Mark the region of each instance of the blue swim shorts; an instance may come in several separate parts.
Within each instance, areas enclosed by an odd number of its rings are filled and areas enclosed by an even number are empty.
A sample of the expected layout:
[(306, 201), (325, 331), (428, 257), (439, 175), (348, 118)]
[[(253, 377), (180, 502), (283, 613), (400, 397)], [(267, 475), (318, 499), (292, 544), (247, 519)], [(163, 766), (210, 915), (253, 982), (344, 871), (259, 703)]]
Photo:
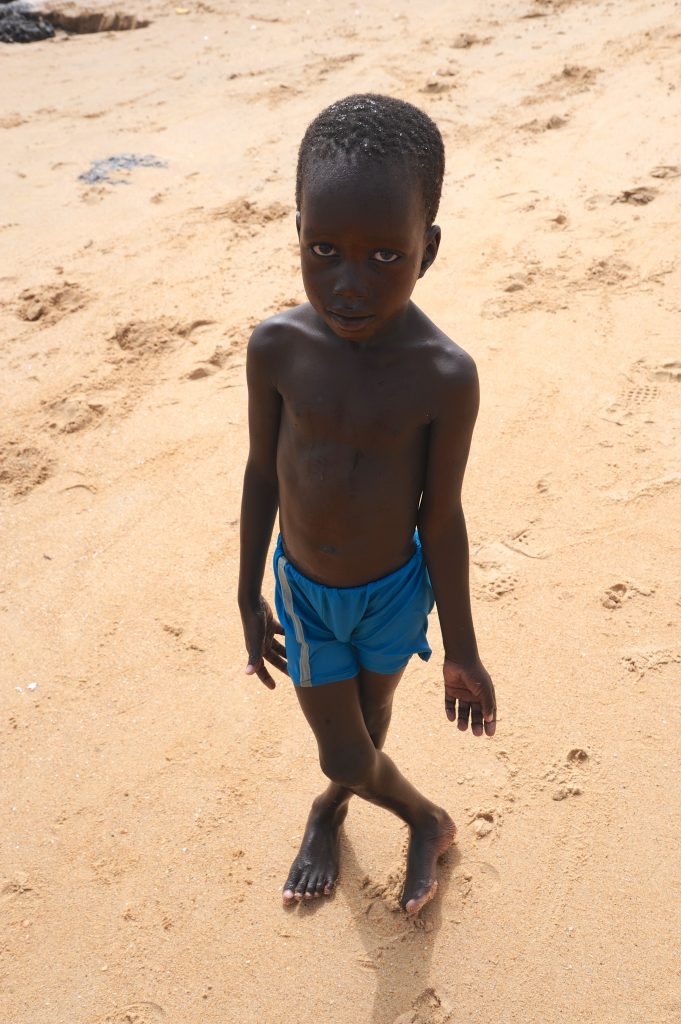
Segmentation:
[(359, 586), (335, 588), (310, 580), (298, 571), (285, 556), (280, 536), (274, 553), (275, 605), (279, 619), (284, 629), (289, 674), (297, 686), (314, 686), (357, 676), (360, 667), (380, 674), (392, 674), (405, 667), (413, 653), (427, 661), (432, 653), (426, 638), (429, 613), (434, 605), (433, 593), (417, 535), (416, 550), (405, 566), (382, 578)]

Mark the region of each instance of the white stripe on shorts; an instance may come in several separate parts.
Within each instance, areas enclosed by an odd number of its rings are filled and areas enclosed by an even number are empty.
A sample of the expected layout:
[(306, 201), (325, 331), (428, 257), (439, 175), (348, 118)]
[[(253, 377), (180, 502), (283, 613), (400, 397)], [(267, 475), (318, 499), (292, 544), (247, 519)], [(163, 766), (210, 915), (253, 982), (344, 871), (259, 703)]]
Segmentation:
[(294, 611), (292, 594), (288, 580), (285, 573), (285, 566), (289, 563), (283, 554), (278, 560), (277, 571), (285, 608), (289, 616), (293, 622), (296, 639), (301, 648), (299, 664), (300, 686), (312, 686), (311, 682), (309, 658), (309, 645), (305, 639), (301, 621)]

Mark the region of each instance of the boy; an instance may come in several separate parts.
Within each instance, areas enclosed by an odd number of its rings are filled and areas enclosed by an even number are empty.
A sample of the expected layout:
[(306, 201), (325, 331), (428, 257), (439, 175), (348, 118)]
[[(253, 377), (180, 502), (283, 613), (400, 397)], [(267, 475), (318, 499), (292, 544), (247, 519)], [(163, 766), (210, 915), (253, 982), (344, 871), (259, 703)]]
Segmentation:
[[(429, 117), (412, 105), (387, 97), (369, 94), (349, 97), (326, 108), (308, 127), (299, 151), (296, 194), (302, 273), (308, 302), (259, 324), (250, 339), (247, 358), (250, 444), (242, 501), (239, 601), (249, 662), (246, 670), (272, 689), (275, 685), (265, 662), (292, 676), (300, 706), (317, 740), (322, 770), (331, 782), (312, 805), (302, 844), (282, 891), (285, 904), (330, 894), (338, 877), (338, 835), (353, 793), (389, 810), (408, 824), (410, 836), (402, 906), (413, 915), (434, 895), (436, 861), (454, 840), (455, 826), (448, 814), (415, 790), (383, 751), (394, 693), (412, 653), (428, 660), (427, 615), (436, 601), (445, 650), (444, 679), (446, 717), (464, 731), (470, 718), (474, 735), (494, 735), (496, 720), (495, 689), (478, 656), (469, 599), (467, 534), (459, 496), (479, 401), (474, 361), (447, 337), (409, 300), (415, 284), (436, 259), (441, 230), (434, 224), (444, 173), (444, 149), (439, 130)], [(276, 621), (260, 590), (277, 508), (281, 533), (274, 558)], [(285, 634), (285, 648), (274, 636)]]

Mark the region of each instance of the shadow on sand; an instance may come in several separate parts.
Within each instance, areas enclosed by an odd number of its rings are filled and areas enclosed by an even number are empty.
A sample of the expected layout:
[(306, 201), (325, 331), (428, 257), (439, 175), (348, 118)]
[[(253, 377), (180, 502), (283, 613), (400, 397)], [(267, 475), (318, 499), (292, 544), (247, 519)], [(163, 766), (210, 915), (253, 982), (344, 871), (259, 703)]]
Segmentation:
[(371, 1015), (368, 1020), (374, 1024), (443, 1024), (452, 1018), (438, 994), (428, 987), (432, 956), (443, 921), (443, 902), (461, 855), (454, 845), (440, 859), (438, 871), (438, 889), (434, 897), (415, 919), (407, 917), (398, 902), (403, 880), (403, 865), (390, 875), (386, 884), (372, 885), (356, 856), (352, 843), (345, 833), (342, 840), (342, 864), (347, 887), (345, 893), (350, 905), (355, 925), (366, 953), (359, 961), (362, 967), (375, 973), (376, 986)]
[[(343, 894), (349, 905), (353, 920), (365, 951), (357, 960), (358, 966), (376, 974), (376, 987), (370, 1016), (361, 1018), (369, 1024), (448, 1024), (454, 1018), (444, 998), (428, 985), (433, 953), (443, 921), (443, 904), (453, 876), (461, 862), (461, 856), (455, 844), (438, 861), (438, 888), (434, 897), (415, 918), (408, 917), (398, 904), (404, 879), (405, 846), (399, 867), (389, 874), (385, 882), (377, 884), (370, 879), (357, 859), (353, 845), (345, 830), (341, 835), (341, 855)], [(330, 910), (328, 899), (294, 905), (287, 912), (315, 915)]]

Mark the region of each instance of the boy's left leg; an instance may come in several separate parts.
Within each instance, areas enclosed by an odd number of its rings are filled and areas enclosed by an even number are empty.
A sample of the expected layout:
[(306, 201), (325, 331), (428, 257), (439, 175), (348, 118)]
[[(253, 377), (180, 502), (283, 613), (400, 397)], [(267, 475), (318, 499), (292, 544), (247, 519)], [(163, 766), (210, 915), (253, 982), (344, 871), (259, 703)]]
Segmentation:
[[(284, 903), (290, 904), (297, 900), (307, 900), (331, 894), (338, 877), (338, 844), (340, 828), (347, 814), (347, 805), (354, 791), (331, 781), (325, 791), (314, 800), (309, 814), (299, 852), (292, 864), (283, 892)], [(382, 749), (389, 728), (394, 694), (404, 672), (404, 668), (390, 675), (378, 674), (362, 668), (358, 678), (360, 705), (366, 728), (376, 749)]]
[(410, 829), (410, 843), (403, 901), (406, 911), (416, 913), (435, 891), (435, 865), (438, 857), (454, 839), (455, 825), (445, 811), (428, 800), (413, 787), (387, 756), (375, 747), (364, 721), (360, 699), (359, 678), (355, 678), (310, 688), (296, 687), (296, 693), (303, 712), (317, 739), (322, 770), (332, 781), (358, 795), (391, 811), (407, 823)]

